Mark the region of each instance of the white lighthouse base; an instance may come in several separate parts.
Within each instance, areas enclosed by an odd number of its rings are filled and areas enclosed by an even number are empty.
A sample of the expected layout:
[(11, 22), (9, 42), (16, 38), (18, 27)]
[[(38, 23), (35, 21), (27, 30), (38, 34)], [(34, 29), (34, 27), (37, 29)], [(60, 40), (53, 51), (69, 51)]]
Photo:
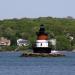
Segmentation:
[(36, 43), (36, 47), (48, 47), (48, 41), (46, 40), (37, 40)]

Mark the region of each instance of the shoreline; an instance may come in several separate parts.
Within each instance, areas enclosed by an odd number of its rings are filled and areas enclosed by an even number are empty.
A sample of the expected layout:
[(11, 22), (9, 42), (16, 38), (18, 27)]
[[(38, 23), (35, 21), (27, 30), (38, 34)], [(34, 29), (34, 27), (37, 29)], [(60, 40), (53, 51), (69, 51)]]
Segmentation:
[[(24, 52), (28, 53), (26, 52), (32, 53), (32, 52), (28, 50), (24, 51), (26, 50), (20, 50), (16, 51), (12, 50), (11, 51), (7, 50), (8, 51), (0, 51), (1, 52), (22, 52), (22, 53)], [(57, 53), (69, 52), (75, 52), (75, 51), (71, 51), (63, 50), (65, 51), (54, 50), (58, 52)], [(52, 51), (54, 51), (53, 49)]]
[(19, 57), (61, 57), (66, 56), (64, 54), (60, 53), (21, 53), (23, 54)]

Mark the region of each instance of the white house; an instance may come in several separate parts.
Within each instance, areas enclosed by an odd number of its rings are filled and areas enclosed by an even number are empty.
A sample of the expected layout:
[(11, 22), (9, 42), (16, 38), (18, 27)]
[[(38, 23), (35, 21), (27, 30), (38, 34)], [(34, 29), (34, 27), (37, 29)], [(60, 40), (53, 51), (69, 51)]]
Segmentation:
[(49, 41), (54, 47), (56, 44), (56, 39), (50, 39)]
[(18, 39), (17, 41), (17, 45), (20, 46), (28, 46), (29, 44), (28, 40), (22, 39)]
[[(50, 39), (49, 41), (56, 51), (56, 39), (54, 38)], [(54, 50), (54, 52), (55, 52), (55, 51)]]
[(70, 41), (71, 41), (75, 38), (73, 36), (69, 36)]
[(0, 37), (0, 46), (10, 46), (11, 42), (10, 40), (4, 37)]

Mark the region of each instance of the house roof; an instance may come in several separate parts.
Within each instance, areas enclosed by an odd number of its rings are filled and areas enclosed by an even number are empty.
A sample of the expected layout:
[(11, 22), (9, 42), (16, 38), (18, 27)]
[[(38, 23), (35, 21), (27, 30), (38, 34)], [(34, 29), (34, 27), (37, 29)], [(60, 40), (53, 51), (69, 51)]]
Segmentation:
[(3, 37), (1, 37), (0, 40), (0, 42), (8, 42), (11, 41)]
[(17, 42), (20, 43), (27, 43), (28, 41), (29, 40), (22, 39), (18, 39)]

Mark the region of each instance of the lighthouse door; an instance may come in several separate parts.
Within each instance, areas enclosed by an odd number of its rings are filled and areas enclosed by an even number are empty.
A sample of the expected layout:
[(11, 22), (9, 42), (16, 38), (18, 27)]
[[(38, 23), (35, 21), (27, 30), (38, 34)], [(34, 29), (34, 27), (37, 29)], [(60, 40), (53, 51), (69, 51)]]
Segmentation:
[(42, 44), (41, 42), (41, 46), (42, 48)]

